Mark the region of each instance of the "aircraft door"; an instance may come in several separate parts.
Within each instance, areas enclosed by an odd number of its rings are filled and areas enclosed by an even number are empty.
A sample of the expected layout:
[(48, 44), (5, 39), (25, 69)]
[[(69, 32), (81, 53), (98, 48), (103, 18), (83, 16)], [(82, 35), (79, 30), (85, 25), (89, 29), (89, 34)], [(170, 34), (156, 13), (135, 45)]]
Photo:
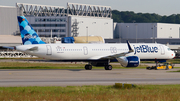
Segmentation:
[(111, 54), (112, 53), (117, 53), (117, 48), (115, 47), (110, 47)]
[(161, 54), (162, 55), (166, 54), (165, 53), (164, 47), (161, 45), (160, 44)]
[(85, 45), (83, 48), (84, 52), (84, 55), (87, 55), (88, 53), (88, 49)]
[(46, 45), (47, 49), (47, 54), (45, 55), (52, 55), (52, 50), (50, 45)]

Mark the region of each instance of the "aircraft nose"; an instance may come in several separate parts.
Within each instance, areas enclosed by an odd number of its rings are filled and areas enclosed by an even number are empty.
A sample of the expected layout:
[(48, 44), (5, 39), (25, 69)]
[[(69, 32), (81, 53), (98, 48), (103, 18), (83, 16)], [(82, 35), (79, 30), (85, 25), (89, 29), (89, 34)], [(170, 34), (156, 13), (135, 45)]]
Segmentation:
[(171, 56), (173, 59), (175, 57), (175, 53), (176, 52), (172, 51)]

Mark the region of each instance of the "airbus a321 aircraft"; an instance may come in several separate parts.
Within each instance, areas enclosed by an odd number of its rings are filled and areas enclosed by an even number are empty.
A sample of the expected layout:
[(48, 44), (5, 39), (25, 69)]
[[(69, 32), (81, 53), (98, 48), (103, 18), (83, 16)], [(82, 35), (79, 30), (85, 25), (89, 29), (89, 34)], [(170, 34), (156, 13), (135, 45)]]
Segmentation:
[(106, 71), (107, 70), (112, 70), (112, 66), (108, 64), (112, 61), (118, 61), (122, 66), (127, 67), (136, 67), (140, 64), (140, 60), (144, 60), (161, 61), (174, 58), (175, 54), (172, 50), (166, 46), (161, 44), (153, 43), (134, 43), (130, 44), (127, 40), (127, 43), (113, 44), (103, 44), (105, 43), (99, 44), (47, 44), (41, 40), (37, 34), (24, 16), (18, 16), (18, 21), (20, 29), (23, 45), (17, 46), (14, 48), (19, 51), (20, 51), (36, 56), (43, 58), (52, 60), (65, 61), (85, 61), (89, 63), (90, 64), (85, 65), (85, 69), (87, 70), (91, 70), (93, 65), (94, 66), (104, 66)]

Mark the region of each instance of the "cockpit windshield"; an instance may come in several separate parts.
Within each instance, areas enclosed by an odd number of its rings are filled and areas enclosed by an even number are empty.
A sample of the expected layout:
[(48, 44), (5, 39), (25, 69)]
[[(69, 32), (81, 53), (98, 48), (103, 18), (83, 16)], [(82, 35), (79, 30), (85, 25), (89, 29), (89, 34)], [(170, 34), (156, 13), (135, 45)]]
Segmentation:
[(171, 49), (169, 48), (166, 50), (171, 51)]

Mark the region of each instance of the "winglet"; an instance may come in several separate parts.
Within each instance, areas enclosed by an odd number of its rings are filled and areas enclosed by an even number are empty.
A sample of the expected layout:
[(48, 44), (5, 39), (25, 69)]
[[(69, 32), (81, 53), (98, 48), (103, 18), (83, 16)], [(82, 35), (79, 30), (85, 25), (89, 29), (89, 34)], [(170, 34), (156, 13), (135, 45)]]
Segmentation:
[(129, 51), (130, 52), (134, 52), (134, 51), (131, 47), (129, 41), (127, 39), (127, 43)]

